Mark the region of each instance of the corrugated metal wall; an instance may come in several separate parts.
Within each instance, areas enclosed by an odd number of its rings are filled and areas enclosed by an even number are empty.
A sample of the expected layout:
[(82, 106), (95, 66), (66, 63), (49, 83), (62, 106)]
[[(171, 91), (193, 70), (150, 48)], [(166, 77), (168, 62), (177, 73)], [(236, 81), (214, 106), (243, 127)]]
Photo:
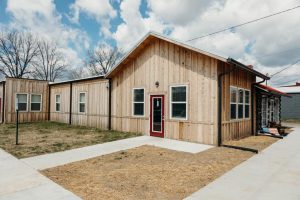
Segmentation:
[(292, 98), (284, 97), (284, 96), (282, 97), (281, 106), (281, 116), (283, 120), (286, 119), (300, 119), (300, 93), (296, 93), (298, 94), (288, 94), (293, 97)]

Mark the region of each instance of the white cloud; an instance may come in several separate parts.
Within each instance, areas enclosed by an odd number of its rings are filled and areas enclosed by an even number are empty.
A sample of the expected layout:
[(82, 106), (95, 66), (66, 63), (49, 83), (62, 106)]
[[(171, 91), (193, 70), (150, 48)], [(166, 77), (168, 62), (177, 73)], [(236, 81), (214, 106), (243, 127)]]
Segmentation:
[(24, 1), (14, 0), (8, 0), (7, 5), (6, 12), (8, 12), (12, 18), (8, 25), (9, 28), (20, 30), (27, 30), (33, 33), (38, 35), (43, 38), (50, 40), (54, 40), (59, 46), (59, 48), (63, 50), (66, 60), (70, 62), (71, 65), (79, 65), (81, 62), (81, 58), (80, 54), (84, 53), (89, 47), (89, 38), (86, 32), (79, 29), (69, 27), (61, 23), (61, 15), (57, 11), (53, 0), (28, 0)]
[(143, 18), (141, 14), (139, 9), (141, 4), (141, 0), (123, 0), (120, 6), (120, 11), (121, 17), (124, 23), (120, 24), (117, 29), (115, 33), (113, 33), (113, 37), (116, 41), (118, 46), (125, 51), (129, 49), (144, 35), (149, 31), (154, 31), (162, 33), (168, 27), (157, 18), (153, 13), (149, 13), (149, 17)]

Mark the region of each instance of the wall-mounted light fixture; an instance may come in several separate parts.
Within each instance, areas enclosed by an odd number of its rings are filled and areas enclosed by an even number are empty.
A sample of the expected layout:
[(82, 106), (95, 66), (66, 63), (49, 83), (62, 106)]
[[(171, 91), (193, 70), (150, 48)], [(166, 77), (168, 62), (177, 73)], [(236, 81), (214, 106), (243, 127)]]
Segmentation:
[(157, 81), (156, 80), (155, 85), (158, 89), (159, 85), (159, 82)]

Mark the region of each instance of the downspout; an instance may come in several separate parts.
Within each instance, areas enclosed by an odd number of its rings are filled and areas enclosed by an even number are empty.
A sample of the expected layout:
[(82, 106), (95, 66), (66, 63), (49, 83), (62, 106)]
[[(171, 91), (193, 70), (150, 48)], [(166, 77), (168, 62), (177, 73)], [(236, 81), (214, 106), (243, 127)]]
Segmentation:
[(234, 67), (228, 71), (225, 72), (218, 75), (218, 146), (221, 146), (222, 144), (222, 77), (226, 75), (227, 74), (229, 74), (236, 69), (236, 66), (232, 66)]
[(69, 123), (71, 126), (72, 122), (72, 82), (70, 82), (70, 100), (69, 105), (70, 103), (69, 108)]
[(112, 110), (111, 108), (112, 104), (112, 100), (111, 96), (112, 92), (112, 82), (111, 78), (107, 79), (109, 80), (109, 95), (108, 99), (109, 103), (108, 112), (108, 130), (111, 130), (111, 120), (112, 122), (111, 115), (111, 110)]
[[(263, 79), (262, 81), (256, 82), (251, 84), (251, 91), (252, 89), (251, 96), (251, 129), (252, 135), (257, 136), (257, 132), (258, 131), (254, 132), (254, 96), (253, 94), (254, 90), (254, 86), (262, 83), (267, 79)], [(256, 97), (257, 99), (257, 94)], [(257, 115), (256, 118), (257, 120)]]
[(48, 121), (50, 121), (50, 113), (51, 99), (51, 86), (48, 82)]
[(2, 109), (2, 122), (0, 123), (4, 123), (5, 121), (4, 116), (5, 118), (5, 112), (4, 114), (5, 110), (5, 89), (6, 85), (4, 81), (3, 84), (3, 97), (2, 102), (3, 100)]

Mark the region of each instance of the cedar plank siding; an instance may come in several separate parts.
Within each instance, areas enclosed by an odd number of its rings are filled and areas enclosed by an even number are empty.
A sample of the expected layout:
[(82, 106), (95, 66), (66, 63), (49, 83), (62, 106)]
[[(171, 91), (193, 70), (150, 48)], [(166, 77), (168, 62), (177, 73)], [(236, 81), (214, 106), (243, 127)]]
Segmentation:
[[(169, 138), (208, 144), (216, 144), (217, 138), (217, 60), (213, 58), (195, 52), (163, 40), (155, 38), (125, 65), (112, 77), (112, 129), (121, 131), (140, 132), (149, 135), (150, 130), (149, 113), (149, 106), (150, 95), (155, 94), (161, 94), (165, 96), (165, 137)], [(188, 95), (188, 120), (171, 120), (169, 114), (170, 110), (170, 86), (182, 84), (187, 85)], [(132, 112), (132, 92), (135, 87), (141, 87), (145, 89), (145, 105), (144, 109), (145, 113), (145, 117), (133, 117)], [(154, 86), (157, 80), (159, 83), (159, 87)]]
[[(256, 79), (255, 75), (245, 72), (240, 69), (236, 69), (230, 73), (223, 76), (222, 81), (222, 142), (226, 141), (238, 139), (253, 135), (252, 134), (251, 125), (251, 103), (250, 106), (250, 119), (246, 119), (230, 120), (230, 86), (234, 86), (239, 87), (250, 90), (253, 97), (255, 99), (255, 92), (253, 92), (251, 87), (252, 83), (255, 83)], [(222, 73), (231, 69), (229, 65), (219, 61), (218, 65), (218, 74)], [(254, 99), (254, 110), (256, 105), (255, 100)], [(256, 120), (255, 114), (254, 115), (254, 120)], [(255, 122), (254, 123), (254, 127), (256, 127)]]
[[(88, 126), (103, 129), (108, 129), (108, 87), (108, 80), (104, 79), (98, 79), (96, 80), (92, 80), (77, 82), (72, 82), (72, 121), (71, 119), (73, 125)], [(70, 83), (66, 83), (64, 84), (52, 85), (50, 91), (51, 93), (50, 120), (65, 123), (69, 123), (70, 105)], [(86, 113), (79, 113), (79, 96), (80, 92), (86, 92)], [(61, 94), (61, 112), (55, 112), (55, 98), (56, 94)]]
[[(19, 111), (19, 118), (20, 122), (29, 122), (42, 121), (46, 121), (48, 116), (48, 81), (43, 81), (27, 79), (10, 78), (6, 78), (5, 89), (5, 123), (11, 123), (16, 121), (15, 101), (17, 93), (24, 93), (28, 94), (28, 106), (27, 104), (28, 111)], [(42, 94), (42, 100), (41, 111), (30, 111), (30, 94)]]

